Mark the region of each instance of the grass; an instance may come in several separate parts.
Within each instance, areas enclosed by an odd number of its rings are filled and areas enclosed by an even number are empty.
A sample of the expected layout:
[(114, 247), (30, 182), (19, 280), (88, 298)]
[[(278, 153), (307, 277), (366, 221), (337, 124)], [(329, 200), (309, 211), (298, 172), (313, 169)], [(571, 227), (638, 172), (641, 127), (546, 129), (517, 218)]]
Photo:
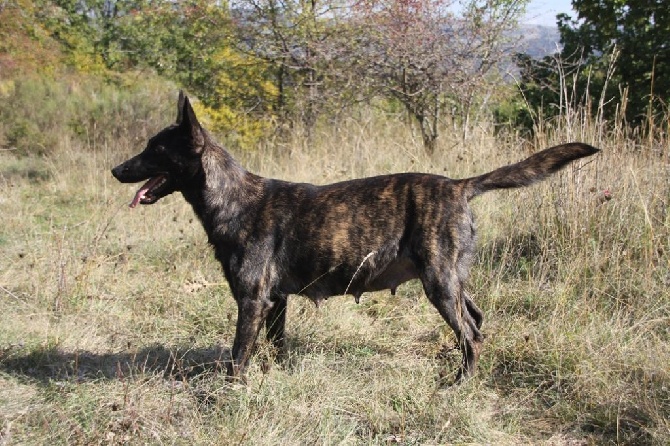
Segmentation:
[(530, 189), (487, 194), (473, 203), (479, 228), (479, 248), (469, 287), (486, 316), (483, 330), (487, 337), (478, 376), (459, 386), (444, 387), (439, 376), (452, 375), (459, 361), (451, 332), (425, 298), (418, 282), (401, 286), (396, 297), (387, 292), (365, 294), (358, 306), (350, 296), (330, 299), (319, 309), (299, 296), (290, 299), (287, 329), (290, 357), (268, 370), (263, 365), (270, 353), (263, 343), (253, 357), (246, 385), (226, 385), (221, 367), (234, 333), (235, 305), (203, 232), (183, 198), (175, 194), (154, 205), (128, 210), (135, 187), (116, 183), (107, 169), (141, 148), (146, 137), (174, 119), (161, 95), (152, 108), (144, 104), (142, 122), (114, 120), (115, 131), (98, 128), (96, 139), (55, 129), (42, 156), (24, 156), (25, 149), (0, 152), (0, 303), (0, 441), (7, 444), (531, 444), (670, 444), (670, 244), (668, 140), (639, 141), (574, 122), (556, 123), (530, 147), (512, 135), (497, 135), (485, 124), (473, 130), (465, 141), (446, 135), (432, 158), (423, 153), (420, 140), (398, 119), (365, 112), (337, 127), (321, 129), (308, 142), (297, 131), (290, 142), (269, 141), (259, 152), (234, 154), (251, 170), (267, 176), (320, 183), (387, 172), (426, 171), (458, 177), (479, 174), (550, 145), (572, 139), (598, 144), (605, 151)]

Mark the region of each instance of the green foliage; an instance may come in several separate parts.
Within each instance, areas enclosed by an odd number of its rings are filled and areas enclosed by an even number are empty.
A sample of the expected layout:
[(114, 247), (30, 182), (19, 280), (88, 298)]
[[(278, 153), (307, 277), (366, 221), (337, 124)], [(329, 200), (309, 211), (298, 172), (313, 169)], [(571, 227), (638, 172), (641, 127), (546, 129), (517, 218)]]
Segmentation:
[(528, 130), (533, 129), (535, 118), (528, 106), (522, 97), (518, 97), (509, 98), (501, 100), (496, 106), (493, 111), (493, 117), (496, 123), (503, 126), (508, 126), (519, 129)]
[(83, 3), (73, 0), (59, 0), (55, 1), (35, 0), (33, 3), (35, 7), (35, 19), (41, 24), (54, 40), (59, 43), (66, 58), (68, 65), (84, 72), (100, 73), (105, 68), (103, 56), (99, 50), (98, 44), (105, 26), (98, 26), (103, 1), (96, 1)]
[[(148, 125), (163, 125), (165, 120), (161, 114), (168, 103), (172, 103), (176, 95), (165, 96), (176, 92), (166, 88), (165, 82), (150, 77), (139, 80), (135, 72), (105, 80), (98, 77), (61, 73), (57, 79), (43, 75), (28, 76), (5, 83), (0, 92), (0, 148), (10, 150), (22, 155), (55, 153), (63, 145), (75, 140), (93, 150), (102, 145), (114, 143), (118, 138), (133, 134), (146, 134)], [(156, 131), (156, 126), (148, 131)]]
[[(200, 99), (203, 107), (211, 116), (214, 130), (230, 136), (229, 141), (248, 147), (254, 145), (271, 127), (276, 88), (271, 80), (267, 63), (245, 55), (236, 49), (237, 42), (227, 2), (199, 0), (186, 3), (163, 0), (131, 1), (127, 0), (82, 2), (69, 0), (35, 0), (33, 18), (63, 49), (66, 64), (81, 73), (90, 73), (107, 78), (136, 76), (138, 70), (149, 70), (178, 84)], [(6, 144), (16, 147), (50, 145), (36, 140), (35, 121), (11, 123), (11, 128), (5, 131)], [(74, 120), (72, 130), (79, 135), (87, 132), (86, 127), (81, 120)], [(83, 107), (86, 111), (91, 112), (90, 107)]]
[[(559, 17), (559, 26), (565, 47), (565, 54), (573, 53), (583, 46), (586, 58), (597, 59), (599, 54), (608, 55), (617, 52), (615, 81), (629, 89), (629, 103), (627, 117), (632, 122), (638, 123), (651, 113), (666, 112), (670, 95), (670, 80), (665, 74), (670, 68), (670, 49), (667, 44), (670, 39), (670, 9), (666, 3), (661, 1), (619, 0), (597, 1), (589, 0), (574, 0), (574, 5), (581, 23), (572, 22), (565, 16)], [(602, 65), (598, 71), (604, 77)]]
[(264, 62), (236, 51), (230, 12), (225, 2), (197, 1), (184, 4), (164, 1), (160, 2), (149, 2), (142, 6), (134, 2), (134, 8), (114, 21), (114, 32), (107, 37), (106, 46), (117, 50), (110, 51), (109, 62), (113, 68), (120, 70), (130, 67), (150, 67), (158, 73), (175, 81), (197, 96), (212, 120), (212, 129), (228, 136), (228, 142), (250, 147), (267, 134), (274, 90), (272, 84), (268, 82), (268, 65)]
[(39, 0), (39, 18), (44, 25), (63, 46), (70, 58), (70, 62), (78, 69), (86, 71), (95, 71), (102, 68), (121, 72), (137, 68), (151, 68), (161, 74), (181, 80), (193, 81), (194, 73), (201, 73), (200, 64), (206, 64), (211, 54), (219, 46), (229, 27), (226, 22), (228, 16), (226, 3), (206, 1), (194, 1), (187, 4), (162, 0), (156, 1), (149, 0), (135, 1), (124, 0), (110, 1), (101, 0), (86, 2), (66, 0), (45, 1)]
[(670, 10), (665, 2), (651, 2), (615, 0), (573, 0), (573, 8), (579, 13), (576, 21), (564, 13), (557, 17), (563, 48), (559, 54), (536, 61), (526, 56), (518, 57), (518, 65), (522, 72), (521, 90), (532, 110), (542, 108), (545, 116), (554, 116), (573, 105), (585, 105), (609, 120), (623, 114), (629, 124), (636, 126), (646, 123), (653, 125), (657, 117), (667, 113), (670, 96), (670, 78), (664, 75), (670, 68), (670, 48), (667, 44), (670, 39)]

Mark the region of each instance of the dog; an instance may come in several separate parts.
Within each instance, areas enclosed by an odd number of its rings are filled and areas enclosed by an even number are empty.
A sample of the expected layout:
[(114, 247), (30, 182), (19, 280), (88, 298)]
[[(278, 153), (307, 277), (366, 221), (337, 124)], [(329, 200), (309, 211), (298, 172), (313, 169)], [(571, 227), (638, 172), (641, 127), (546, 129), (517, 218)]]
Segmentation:
[(539, 152), (522, 161), (479, 176), (456, 180), (432, 174), (402, 173), (351, 180), (322, 186), (263, 178), (247, 171), (201, 126), (188, 98), (180, 91), (177, 121), (150, 138), (144, 151), (112, 169), (113, 176), (122, 183), (146, 182), (135, 194), (129, 207), (152, 204), (178, 190), (192, 207), (202, 224), (228, 282), (238, 310), (235, 335), (230, 360), (226, 362), (227, 375), (234, 380), (243, 376), (259, 333), (264, 324), (267, 338), (281, 354), (285, 348), (285, 321), (288, 295), (304, 295), (317, 304), (334, 295), (353, 295), (357, 302), (362, 293), (390, 289), (393, 294), (400, 284), (413, 279), (420, 279), (427, 297), (455, 333), (462, 356), (456, 380), (470, 376), (475, 372), (483, 341), (481, 331), (483, 314), (464, 287), (475, 252), (475, 224), (468, 202), (482, 193), (492, 190), (528, 186), (563, 168), (572, 161), (597, 153), (599, 149), (583, 143), (562, 144)]

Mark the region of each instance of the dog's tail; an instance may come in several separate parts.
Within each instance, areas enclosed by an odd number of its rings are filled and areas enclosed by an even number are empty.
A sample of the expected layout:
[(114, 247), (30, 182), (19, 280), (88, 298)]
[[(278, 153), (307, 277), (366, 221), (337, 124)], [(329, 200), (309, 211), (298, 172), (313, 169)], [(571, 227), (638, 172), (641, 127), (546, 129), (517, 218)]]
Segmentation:
[(544, 179), (551, 174), (558, 171), (574, 160), (595, 154), (600, 150), (589, 145), (581, 143), (570, 143), (552, 147), (537, 153), (520, 162), (502, 167), (491, 172), (479, 176), (460, 180), (465, 183), (464, 191), (467, 199), (469, 200), (483, 193), (491, 190), (509, 188), (516, 188), (530, 185)]

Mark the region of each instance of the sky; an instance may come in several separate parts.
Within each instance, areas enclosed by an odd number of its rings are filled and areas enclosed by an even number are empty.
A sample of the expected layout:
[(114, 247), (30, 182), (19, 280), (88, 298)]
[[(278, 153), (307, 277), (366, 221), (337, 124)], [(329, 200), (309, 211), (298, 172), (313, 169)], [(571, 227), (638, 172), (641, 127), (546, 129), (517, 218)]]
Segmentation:
[(567, 13), (574, 17), (576, 14), (572, 11), (571, 0), (531, 0), (527, 7), (526, 18), (522, 22), (533, 24), (537, 24), (551, 26), (556, 26), (556, 15), (560, 13)]

